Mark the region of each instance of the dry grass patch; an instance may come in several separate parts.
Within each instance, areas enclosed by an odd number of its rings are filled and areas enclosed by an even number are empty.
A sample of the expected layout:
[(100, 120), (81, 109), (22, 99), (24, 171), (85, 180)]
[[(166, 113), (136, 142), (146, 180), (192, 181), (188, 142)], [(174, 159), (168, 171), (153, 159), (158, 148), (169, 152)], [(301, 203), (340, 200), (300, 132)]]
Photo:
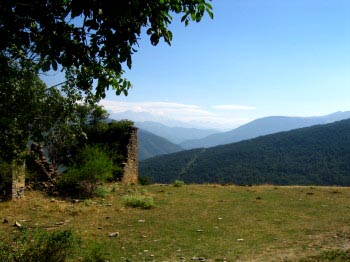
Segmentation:
[[(350, 189), (330, 187), (292, 187), (258, 186), (246, 187), (210, 185), (187, 185), (180, 187), (153, 185), (152, 186), (123, 188), (119, 186), (104, 198), (97, 198), (73, 203), (56, 199), (55, 201), (36, 192), (28, 192), (25, 200), (16, 202), (0, 203), (0, 218), (7, 219), (10, 223), (0, 225), (3, 236), (9, 239), (13, 236), (14, 229), (11, 225), (17, 220), (29, 228), (42, 227), (50, 230), (61, 229), (71, 229), (85, 241), (100, 241), (106, 248), (111, 261), (175, 261), (179, 261), (202, 257), (210, 261), (294, 261), (321, 253), (325, 250), (341, 249), (345, 250), (349, 248), (350, 238)], [(152, 196), (156, 207), (148, 210), (129, 208), (125, 208), (123, 198), (127, 195)], [(109, 232), (119, 232), (119, 236), (115, 238), (108, 237)]]

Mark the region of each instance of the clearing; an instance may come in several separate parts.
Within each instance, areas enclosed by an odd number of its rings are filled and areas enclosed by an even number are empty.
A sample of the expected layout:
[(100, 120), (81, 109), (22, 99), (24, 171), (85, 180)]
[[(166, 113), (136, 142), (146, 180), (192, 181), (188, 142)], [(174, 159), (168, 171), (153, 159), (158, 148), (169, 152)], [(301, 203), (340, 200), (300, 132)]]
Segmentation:
[[(102, 243), (110, 261), (256, 261), (298, 261), (309, 256), (318, 255), (327, 250), (348, 250), (350, 246), (350, 188), (332, 187), (272, 186), (254, 186), (186, 185), (182, 187), (174, 187), (170, 185), (158, 185), (126, 187), (111, 183), (108, 187), (110, 193), (104, 197), (77, 201), (64, 200), (45, 196), (38, 192), (27, 192), (24, 200), (0, 203), (0, 219), (6, 223), (0, 223), (1, 239), (13, 239), (19, 230), (12, 226), (17, 221), (30, 231), (39, 228), (47, 230), (57, 230), (70, 229), (84, 241), (94, 240)], [(138, 195), (153, 196), (156, 207), (149, 209), (126, 207), (123, 199), (125, 195)], [(108, 233), (119, 232), (118, 237), (109, 237)]]

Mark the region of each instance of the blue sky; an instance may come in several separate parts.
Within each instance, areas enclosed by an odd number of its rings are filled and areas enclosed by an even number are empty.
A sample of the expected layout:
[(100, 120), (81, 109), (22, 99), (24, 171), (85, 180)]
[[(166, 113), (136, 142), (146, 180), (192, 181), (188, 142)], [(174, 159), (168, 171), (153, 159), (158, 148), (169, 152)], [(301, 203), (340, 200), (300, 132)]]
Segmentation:
[(147, 36), (143, 35), (137, 52), (134, 56), (132, 70), (127, 72), (126, 77), (134, 84), (127, 97), (117, 97), (111, 90), (102, 104), (113, 114), (129, 111), (139, 112), (149, 116), (145, 120), (174, 120), (186, 122), (195, 126), (226, 129), (230, 129), (260, 117), (275, 115), (298, 116), (310, 116), (323, 115), (338, 111), (350, 111), (350, 0), (213, 0), (214, 20), (206, 18), (200, 23), (193, 23), (186, 27), (179, 22), (179, 17), (174, 16), (174, 22), (171, 26), (173, 34), (173, 41), (171, 46), (161, 43), (155, 47), (150, 44)]

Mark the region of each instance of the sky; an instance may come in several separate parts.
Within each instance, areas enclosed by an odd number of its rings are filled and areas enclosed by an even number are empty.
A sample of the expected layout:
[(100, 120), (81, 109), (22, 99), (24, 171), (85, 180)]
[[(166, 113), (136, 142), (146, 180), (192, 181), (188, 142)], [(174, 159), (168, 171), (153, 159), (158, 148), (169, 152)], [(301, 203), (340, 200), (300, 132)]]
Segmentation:
[(107, 97), (100, 103), (110, 112), (112, 117), (129, 116), (139, 121), (150, 120), (176, 125), (183, 123), (192, 126), (229, 130), (258, 118), (269, 116), (318, 116), (340, 111), (350, 111), (350, 0), (213, 0), (214, 20), (207, 16), (199, 23), (192, 23), (186, 27), (179, 21), (180, 17), (174, 15), (174, 22), (170, 27), (173, 33), (172, 46), (162, 43), (155, 47), (151, 45), (147, 35), (142, 35), (137, 52), (133, 57), (132, 69), (127, 71), (125, 75), (133, 84), (128, 96), (116, 96), (113, 91), (107, 91)]

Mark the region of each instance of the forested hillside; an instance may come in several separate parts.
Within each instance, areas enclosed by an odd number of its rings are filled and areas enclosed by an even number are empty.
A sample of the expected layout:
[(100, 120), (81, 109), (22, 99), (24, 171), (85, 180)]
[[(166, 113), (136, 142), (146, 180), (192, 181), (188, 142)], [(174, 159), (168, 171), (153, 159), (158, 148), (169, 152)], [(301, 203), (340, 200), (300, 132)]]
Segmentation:
[(180, 127), (172, 127), (156, 122), (148, 121), (143, 122), (135, 122), (135, 125), (139, 128), (150, 132), (156, 135), (164, 138), (168, 140), (173, 143), (178, 144), (186, 140), (199, 139), (206, 137), (212, 134), (219, 133), (219, 130), (209, 129), (204, 129)]
[(223, 183), (246, 184), (262, 184), (266, 183), (282, 185), (294, 184), (307, 185), (311, 184), (320, 185), (350, 185), (350, 120), (344, 120), (330, 124), (314, 126), (265, 136), (232, 144), (205, 149), (195, 149), (150, 159), (140, 163), (140, 175), (149, 177), (154, 182), (170, 183), (176, 179), (180, 179), (188, 183)]
[(139, 160), (143, 160), (152, 157), (176, 152), (184, 150), (184, 149), (162, 137), (160, 137), (145, 130), (139, 128), (138, 133), (138, 140), (139, 144), (138, 149), (138, 156)]

